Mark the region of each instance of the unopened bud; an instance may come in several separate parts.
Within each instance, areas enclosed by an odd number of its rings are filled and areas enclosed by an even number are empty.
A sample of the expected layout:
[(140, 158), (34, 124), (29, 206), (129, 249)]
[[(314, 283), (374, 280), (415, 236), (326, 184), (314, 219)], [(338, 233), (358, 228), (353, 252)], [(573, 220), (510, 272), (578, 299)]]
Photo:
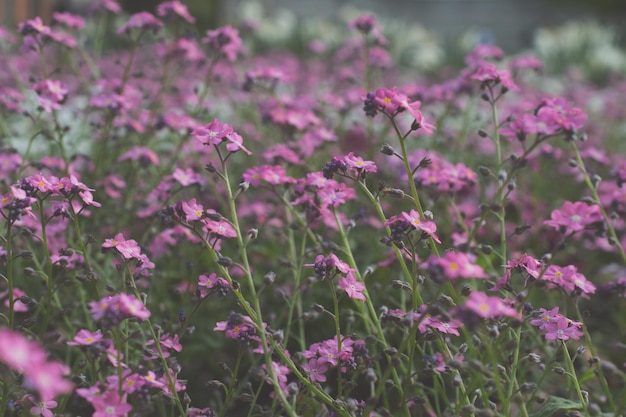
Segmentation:
[(268, 286), (273, 284), (276, 278), (276, 274), (272, 271), (271, 271), (266, 274), (265, 275), (263, 280), (264, 280), (265, 285), (267, 285)]
[(380, 149), (380, 152), (384, 154), (389, 156), (394, 155), (395, 151), (394, 150), (389, 144), (385, 143), (385, 145), (384, 143)]

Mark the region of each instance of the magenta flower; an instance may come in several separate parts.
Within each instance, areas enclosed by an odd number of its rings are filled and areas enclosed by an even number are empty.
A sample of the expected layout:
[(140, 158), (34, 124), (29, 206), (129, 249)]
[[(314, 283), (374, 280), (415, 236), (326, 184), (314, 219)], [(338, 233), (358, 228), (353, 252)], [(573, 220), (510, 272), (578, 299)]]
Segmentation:
[(118, 157), (118, 161), (131, 160), (139, 161), (142, 166), (154, 165), (157, 166), (159, 165), (159, 160), (158, 156), (154, 151), (147, 147), (141, 146), (133, 146), (132, 148)]
[(218, 119), (214, 119), (212, 122), (207, 125), (203, 126), (199, 126), (194, 129), (191, 134), (195, 139), (201, 142), (205, 145), (218, 145), (222, 143), (224, 137), (229, 133), (231, 129), (229, 125), (221, 123)]
[(53, 400), (48, 400), (50, 401), (46, 401), (32, 402), (36, 405), (30, 408), (30, 414), (35, 416), (39, 415), (45, 417), (53, 417), (54, 413), (51, 410), (57, 407), (57, 402)]
[(37, 343), (28, 340), (22, 334), (5, 329), (0, 329), (0, 362), (4, 363), (12, 369), (28, 374), (41, 364), (45, 363), (46, 359), (46, 354)]
[(471, 79), (480, 81), (484, 85), (489, 85), (496, 86), (500, 84), (509, 90), (518, 91), (521, 89), (511, 80), (509, 70), (499, 70), (494, 64), (483, 62), (479, 64), (479, 65), (474, 75), (471, 76)]
[(474, 278), (487, 279), (488, 277), (483, 268), (475, 264), (473, 259), (463, 252), (447, 251), (443, 256), (439, 257), (433, 255), (429, 257), (428, 261), (421, 265), (421, 268), (437, 273), (436, 269), (440, 269), (446, 279), (453, 280), (459, 278), (466, 278), (464, 279)]
[(551, 310), (547, 310), (543, 308), (539, 308), (539, 317), (530, 320), (530, 324), (537, 327), (541, 330), (545, 330), (548, 323), (554, 323), (564, 316), (558, 313), (559, 307), (557, 306)]
[(221, 220), (213, 220), (209, 218), (202, 218), (201, 221), (203, 225), (203, 230), (204, 230), (216, 236), (224, 238), (233, 238), (237, 237), (237, 232), (233, 226), (225, 219)]
[(572, 107), (565, 99), (556, 97), (558, 98), (547, 98), (543, 99), (541, 107), (538, 112), (538, 117), (545, 120), (549, 123), (553, 123), (557, 125), (561, 128), (567, 131), (574, 131), (582, 128), (587, 118), (587, 116), (581, 109)]
[(245, 171), (242, 178), (251, 185), (257, 187), (261, 185), (261, 180), (273, 185), (296, 183), (295, 179), (287, 175), (285, 169), (279, 165), (269, 166), (271, 165), (262, 165), (264, 166), (253, 167)]
[(565, 201), (561, 209), (554, 210), (551, 214), (551, 219), (543, 222), (545, 224), (559, 230), (566, 234), (571, 234), (582, 231), (589, 226), (603, 221), (602, 214), (598, 205), (589, 205), (583, 202), (575, 202)]
[(356, 29), (364, 34), (368, 34), (377, 27), (377, 23), (375, 17), (371, 15), (363, 15), (354, 19), (349, 23), (349, 27)]
[(511, 277), (511, 271), (514, 269), (521, 273), (525, 273), (525, 279), (531, 278), (536, 279), (540, 276), (543, 265), (540, 261), (527, 254), (523, 254), (518, 260), (510, 260), (507, 262), (505, 274), (499, 279), (494, 287), (489, 290), (492, 291), (497, 291), (503, 288), (509, 284)]
[(412, 209), (409, 213), (403, 212), (402, 211), (401, 215), (413, 228), (424, 233), (429, 236), (433, 238), (435, 242), (441, 244), (440, 240), (435, 233), (437, 229), (436, 224), (432, 221), (422, 220), (418, 212)]
[(118, 297), (118, 304), (120, 312), (126, 318), (136, 318), (141, 321), (145, 321), (150, 317), (151, 313), (145, 306), (142, 301), (138, 299), (133, 295), (128, 295), (124, 293), (120, 293)]
[(328, 371), (328, 366), (326, 362), (323, 362), (317, 359), (311, 359), (306, 363), (301, 366), (308, 374), (310, 378), (313, 382), (326, 382), (326, 377), (325, 373)]
[(90, 10), (95, 11), (108, 11), (115, 14), (120, 13), (122, 9), (117, 0), (96, 0), (91, 3)]
[(316, 274), (322, 278), (333, 275), (333, 270), (346, 274), (356, 271), (345, 262), (341, 261), (335, 254), (331, 254), (325, 257), (323, 255), (319, 255), (315, 258), (315, 262), (312, 264), (304, 264), (304, 266), (313, 267)]
[(25, 36), (28, 35), (49, 35), (51, 31), (50, 27), (46, 26), (43, 22), (41, 18), (38, 16), (33, 19), (20, 23), (18, 29), (20, 33)]
[(184, 170), (177, 167), (172, 175), (174, 179), (184, 187), (189, 186), (193, 184), (201, 184), (201, 176), (193, 171), (190, 167)]
[(150, 13), (144, 11), (131, 15), (127, 23), (118, 29), (117, 33), (120, 34), (125, 33), (129, 33), (131, 29), (135, 28), (140, 29), (157, 31), (164, 25)]
[(362, 172), (375, 173), (377, 172), (376, 164), (372, 161), (367, 161), (363, 160), (363, 158), (355, 156), (353, 152), (351, 152), (347, 155), (343, 159), (348, 169), (350, 169), (357, 175)]
[(239, 36), (238, 30), (230, 26), (226, 26), (224, 27), (207, 31), (206, 36), (202, 41), (210, 45), (213, 50), (226, 57), (228, 61), (234, 62), (238, 53), (242, 52), (242, 42)]
[(574, 322), (565, 317), (561, 316), (555, 321), (547, 322), (544, 328), (544, 337), (548, 340), (567, 340), (572, 339), (577, 340), (585, 334), (581, 331), (582, 323)]
[(126, 416), (128, 412), (132, 409), (131, 405), (126, 402), (126, 394), (120, 399), (117, 389), (109, 389), (100, 396), (95, 396), (91, 402), (95, 410), (93, 417), (119, 417)]
[(176, 17), (181, 18), (191, 24), (195, 23), (195, 18), (189, 14), (187, 6), (183, 4), (177, 0), (172, 1), (167, 1), (162, 3), (157, 6), (157, 14), (162, 17)]
[(181, 208), (185, 216), (185, 221), (188, 222), (199, 220), (203, 217), (205, 213), (202, 205), (197, 203), (195, 197), (189, 201), (181, 203)]
[(38, 95), (39, 104), (44, 111), (49, 112), (61, 109), (61, 104), (65, 101), (68, 91), (60, 81), (56, 80), (43, 80), (32, 87)]
[(230, 284), (223, 278), (219, 277), (214, 272), (209, 275), (203, 274), (199, 276), (199, 280), (198, 284), (202, 298), (203, 297), (207, 296), (210, 292), (214, 292), (221, 296), (227, 295), (231, 288)]
[(69, 28), (76, 29), (82, 29), (85, 24), (85, 20), (80, 16), (71, 13), (65, 12), (53, 12), (52, 19), (53, 23), (63, 25)]
[(72, 341), (68, 341), (66, 344), (70, 346), (89, 346), (94, 344), (100, 341), (104, 336), (99, 332), (90, 332), (89, 330), (83, 329), (78, 332)]
[(463, 305), (463, 307), (481, 317), (487, 319), (492, 319), (504, 317), (509, 317), (520, 320), (522, 319), (521, 315), (513, 308), (502, 299), (498, 297), (491, 297), (479, 291), (472, 291), (472, 292)]
[(338, 281), (340, 287), (347, 293), (350, 298), (362, 301), (366, 301), (366, 296), (362, 293), (365, 288), (364, 283), (357, 281), (355, 274), (351, 271), (347, 273), (346, 277), (340, 277)]
[(59, 362), (47, 362), (40, 364), (32, 364), (32, 369), (24, 372), (25, 379), (24, 385), (35, 390), (39, 393), (40, 398), (55, 398), (60, 395), (66, 394), (72, 391), (74, 385), (65, 379), (70, 373), (70, 369), (65, 365)]

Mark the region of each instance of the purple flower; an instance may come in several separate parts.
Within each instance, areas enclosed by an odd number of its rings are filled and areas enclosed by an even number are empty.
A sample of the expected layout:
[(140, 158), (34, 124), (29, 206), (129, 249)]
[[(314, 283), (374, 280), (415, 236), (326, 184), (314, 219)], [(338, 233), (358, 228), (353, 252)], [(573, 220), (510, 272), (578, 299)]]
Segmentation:
[(365, 288), (364, 283), (357, 281), (355, 274), (351, 271), (347, 273), (346, 277), (340, 277), (338, 281), (339, 285), (347, 294), (350, 298), (362, 301), (366, 301), (366, 296), (362, 293)]
[(577, 340), (585, 334), (580, 329), (581, 323), (574, 322), (565, 317), (560, 317), (555, 321), (549, 322), (545, 325), (544, 330), (545, 331), (544, 336), (547, 340), (567, 340), (572, 339)]
[(308, 374), (310, 378), (313, 382), (326, 382), (326, 377), (325, 373), (328, 371), (328, 366), (326, 362), (323, 362), (317, 359), (311, 359), (306, 363), (301, 366)]
[(550, 220), (544, 221), (544, 224), (561, 230), (566, 234), (571, 234), (582, 231), (589, 226), (603, 221), (602, 214), (598, 205), (589, 205), (583, 202), (575, 202), (565, 201), (561, 209), (557, 209), (552, 211)]

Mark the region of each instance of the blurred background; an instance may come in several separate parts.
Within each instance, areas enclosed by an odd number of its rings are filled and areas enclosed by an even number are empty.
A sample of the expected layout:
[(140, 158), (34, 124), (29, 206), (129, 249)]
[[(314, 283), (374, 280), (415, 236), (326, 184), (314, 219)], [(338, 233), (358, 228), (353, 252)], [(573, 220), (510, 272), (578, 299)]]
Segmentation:
[[(493, 42), (510, 52), (532, 46), (536, 28), (552, 28), (573, 20), (593, 21), (600, 25), (613, 26), (621, 30), (626, 14), (626, 1), (622, 0), (352, 0), (266, 0), (257, 2), (265, 14), (282, 17), (291, 21), (295, 18), (333, 18), (341, 8), (351, 7), (370, 11), (381, 17), (396, 18), (405, 22), (415, 23), (445, 39), (460, 36), (463, 32), (472, 31), (482, 37), (484, 42)], [(93, 0), (0, 0), (0, 22), (5, 26), (14, 26), (19, 22), (39, 15), (47, 21), (53, 10), (66, 10), (81, 14)], [(181, 0), (198, 19), (198, 28), (203, 29), (231, 22), (249, 2), (241, 0)], [(133, 13), (142, 10), (153, 10), (160, 0), (127, 0), (121, 2), (126, 10)], [(290, 22), (278, 22), (281, 27)], [(616, 34), (621, 40), (621, 33)]]
[[(495, 44), (511, 55), (530, 52), (542, 60), (546, 69), (555, 74), (572, 72), (599, 83), (607, 82), (614, 75), (626, 76), (626, 0), (181, 0), (197, 20), (195, 27), (189, 27), (200, 38), (207, 29), (229, 24), (237, 27), (251, 53), (281, 47), (299, 55), (308, 53), (312, 41), (319, 42), (328, 52), (339, 49), (348, 37), (347, 22), (361, 14), (374, 14), (382, 27), (384, 36), (390, 41), (387, 47), (398, 65), (410, 67), (425, 74), (435, 74), (444, 65), (463, 67), (463, 56), (479, 43)], [(54, 11), (68, 11), (81, 15), (87, 14), (91, 6), (103, 0), (0, 0), (0, 24), (13, 28), (20, 22), (38, 15), (47, 23)], [(118, 0), (129, 14), (143, 10), (152, 11), (162, 0)], [(128, 19), (127, 15), (107, 20), (113, 27), (120, 27)], [(123, 39), (108, 37), (104, 42), (111, 48), (119, 48)]]

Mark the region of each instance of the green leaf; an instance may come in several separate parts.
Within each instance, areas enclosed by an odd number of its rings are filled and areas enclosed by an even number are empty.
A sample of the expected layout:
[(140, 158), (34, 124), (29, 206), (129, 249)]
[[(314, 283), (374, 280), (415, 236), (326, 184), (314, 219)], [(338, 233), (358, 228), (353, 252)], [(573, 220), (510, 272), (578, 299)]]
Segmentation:
[(550, 397), (546, 402), (542, 408), (535, 413), (534, 413), (529, 417), (546, 417), (559, 416), (558, 412), (561, 411), (579, 410), (583, 408), (579, 402), (572, 401), (564, 398), (556, 397)]

